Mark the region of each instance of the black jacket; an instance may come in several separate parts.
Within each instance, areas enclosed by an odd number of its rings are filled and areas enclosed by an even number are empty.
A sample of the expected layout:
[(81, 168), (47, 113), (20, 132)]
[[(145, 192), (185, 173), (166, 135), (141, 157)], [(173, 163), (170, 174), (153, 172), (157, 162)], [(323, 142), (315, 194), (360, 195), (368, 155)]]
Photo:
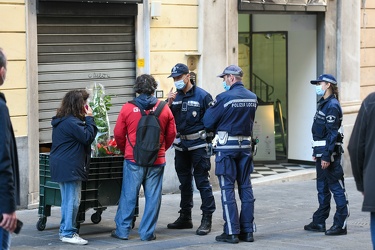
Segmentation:
[(0, 213), (13, 213), (16, 209), (16, 205), (20, 205), (19, 169), (17, 150), (16, 142), (6, 102), (4, 94), (0, 93)]
[(60, 182), (75, 181), (79, 180), (83, 181), (87, 180), (91, 155), (91, 144), (94, 140), (97, 133), (97, 129), (93, 117), (87, 116), (84, 121), (81, 120), (73, 116), (67, 116), (62, 118), (53, 117), (51, 123), (53, 127), (52, 136), (52, 146), (50, 154), (50, 162), (51, 176), (53, 181)]
[(365, 194), (362, 208), (363, 211), (375, 212), (375, 195), (374, 197), (375, 189), (375, 136), (375, 92), (366, 97), (366, 98), (363, 102), (359, 111), (351, 136), (348, 147), (353, 173), (356, 183), (357, 189)]

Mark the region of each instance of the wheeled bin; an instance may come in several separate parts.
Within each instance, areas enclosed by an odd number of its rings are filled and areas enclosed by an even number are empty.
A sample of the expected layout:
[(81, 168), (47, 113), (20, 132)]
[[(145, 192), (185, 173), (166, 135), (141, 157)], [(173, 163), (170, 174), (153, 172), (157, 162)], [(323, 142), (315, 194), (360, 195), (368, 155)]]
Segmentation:
[[(85, 221), (85, 214), (88, 209), (92, 208), (96, 211), (91, 216), (91, 220), (94, 224), (98, 224), (101, 220), (101, 214), (108, 206), (117, 205), (120, 198), (123, 175), (123, 156), (110, 156), (106, 157), (95, 157), (91, 158), (88, 181), (82, 181), (81, 201), (76, 222), (76, 227), (79, 228), (81, 223)], [(46, 227), (47, 217), (51, 215), (51, 206), (61, 206), (61, 197), (59, 185), (58, 183), (51, 181), (51, 177), (49, 163), (49, 153), (41, 153), (39, 157), (40, 188), (39, 209), (38, 211), (39, 219), (36, 226), (39, 231), (43, 231)], [(136, 217), (138, 214), (138, 203), (137, 205), (133, 222), (133, 227)]]

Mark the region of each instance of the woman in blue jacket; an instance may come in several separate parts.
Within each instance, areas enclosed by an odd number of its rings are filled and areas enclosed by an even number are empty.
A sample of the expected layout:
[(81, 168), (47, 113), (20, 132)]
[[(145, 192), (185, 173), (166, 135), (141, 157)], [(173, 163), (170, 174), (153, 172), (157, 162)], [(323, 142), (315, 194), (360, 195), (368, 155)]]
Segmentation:
[(79, 208), (81, 196), (81, 181), (87, 181), (91, 154), (91, 144), (95, 138), (97, 130), (92, 113), (92, 109), (86, 104), (89, 94), (84, 90), (72, 90), (67, 93), (62, 101), (61, 107), (57, 110), (57, 114), (52, 119), (51, 123), (53, 127), (52, 136), (52, 146), (50, 156), (50, 164), (52, 180), (59, 183), (61, 194), (61, 220), (59, 234), (61, 241), (73, 244), (86, 245), (88, 241), (79, 237), (75, 223)]
[[(312, 132), (313, 140), (312, 144), (313, 150), (313, 158), (316, 163), (317, 176), (316, 180), (318, 195), (319, 207), (313, 215), (313, 221), (304, 227), (305, 230), (319, 232), (325, 232), (325, 235), (347, 235), (347, 219), (349, 216), (349, 210), (347, 197), (344, 182), (344, 172), (341, 164), (342, 142), (343, 138), (339, 132), (341, 126), (343, 114), (338, 98), (337, 80), (331, 74), (323, 74), (316, 80), (312, 80), (310, 83), (316, 85), (316, 93), (320, 98), (312, 127)], [(336, 203), (336, 211), (334, 216), (333, 225), (326, 231), (326, 220), (329, 216), (331, 199), (331, 192)]]

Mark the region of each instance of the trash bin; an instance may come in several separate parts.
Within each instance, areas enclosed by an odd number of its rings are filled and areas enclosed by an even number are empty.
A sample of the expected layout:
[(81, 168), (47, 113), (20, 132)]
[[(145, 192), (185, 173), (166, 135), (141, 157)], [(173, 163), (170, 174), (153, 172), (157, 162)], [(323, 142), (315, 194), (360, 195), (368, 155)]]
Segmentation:
[[(123, 156), (111, 156), (107, 157), (93, 157), (91, 160), (88, 180), (82, 182), (81, 201), (76, 222), (76, 227), (79, 228), (81, 223), (85, 221), (85, 214), (88, 209), (92, 208), (96, 211), (91, 216), (91, 220), (94, 224), (98, 224), (101, 220), (101, 213), (109, 206), (118, 205), (119, 198), (121, 193), (122, 180), (123, 176)], [(51, 180), (51, 177), (49, 163), (49, 153), (41, 153), (39, 156), (40, 190), (39, 207), (38, 213), (39, 219), (36, 226), (39, 231), (43, 231), (46, 227), (47, 217), (51, 215), (51, 206), (61, 206), (61, 197), (59, 184)], [(138, 215), (138, 204), (137, 204), (133, 221), (133, 227), (134, 225), (135, 219)]]

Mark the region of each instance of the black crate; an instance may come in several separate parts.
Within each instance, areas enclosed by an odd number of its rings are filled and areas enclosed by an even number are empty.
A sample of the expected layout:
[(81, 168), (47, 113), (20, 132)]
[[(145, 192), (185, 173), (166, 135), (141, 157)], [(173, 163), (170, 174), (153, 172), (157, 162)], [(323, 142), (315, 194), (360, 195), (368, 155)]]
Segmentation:
[[(96, 157), (91, 159), (88, 181), (82, 182), (81, 201), (77, 218), (77, 226), (85, 220), (85, 213), (88, 209), (92, 208), (97, 211), (90, 217), (93, 223), (99, 223), (101, 219), (101, 214), (108, 206), (117, 205), (121, 192), (124, 156), (117, 156), (113, 157)], [(37, 224), (37, 229), (41, 231), (45, 229), (47, 217), (51, 215), (51, 206), (61, 206), (61, 197), (59, 184), (51, 180), (51, 177), (49, 163), (49, 153), (41, 153), (39, 159), (40, 195), (39, 208), (38, 213), (40, 217)]]

